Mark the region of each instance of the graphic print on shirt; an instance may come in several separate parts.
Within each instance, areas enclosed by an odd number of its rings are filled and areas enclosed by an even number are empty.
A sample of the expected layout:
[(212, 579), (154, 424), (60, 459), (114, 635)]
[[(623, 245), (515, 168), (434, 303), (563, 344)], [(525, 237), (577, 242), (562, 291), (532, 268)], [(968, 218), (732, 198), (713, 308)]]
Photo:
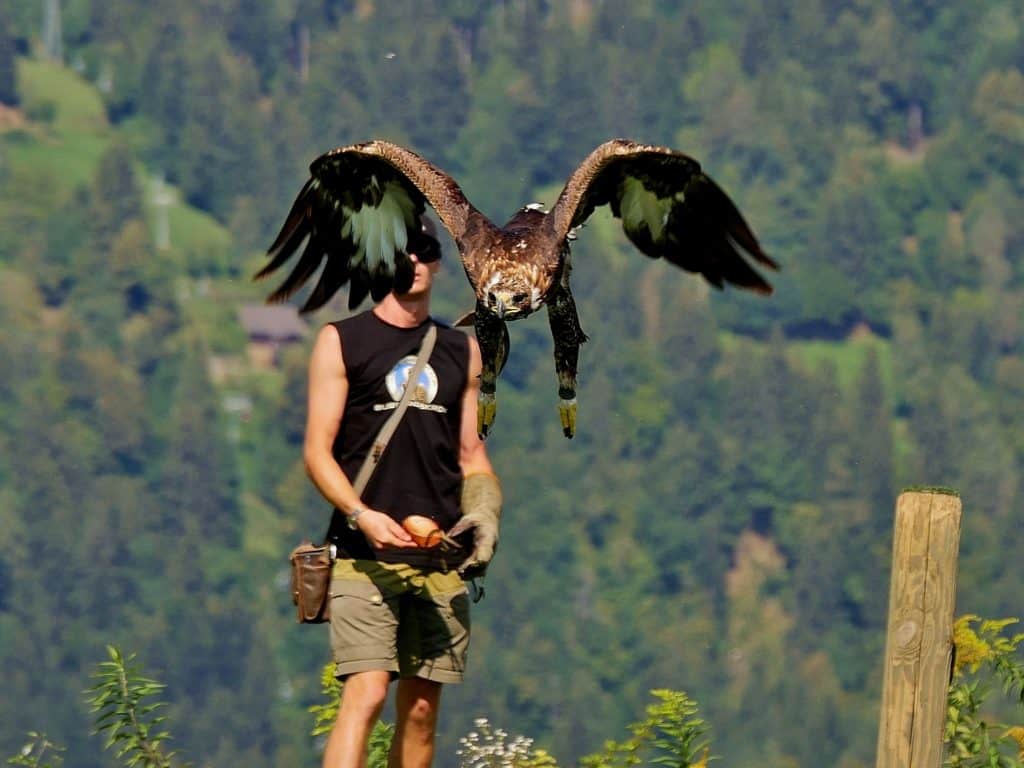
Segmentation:
[[(438, 379), (436, 373), (428, 362), (421, 372), (416, 382), (410, 403), (411, 407), (443, 413), (448, 412), (445, 406), (432, 403), (438, 394)], [(402, 398), (409, 375), (417, 359), (416, 355), (410, 355), (401, 359), (389, 372), (385, 378), (385, 384), (392, 402), (373, 405), (375, 411), (392, 410), (397, 407), (398, 401)]]

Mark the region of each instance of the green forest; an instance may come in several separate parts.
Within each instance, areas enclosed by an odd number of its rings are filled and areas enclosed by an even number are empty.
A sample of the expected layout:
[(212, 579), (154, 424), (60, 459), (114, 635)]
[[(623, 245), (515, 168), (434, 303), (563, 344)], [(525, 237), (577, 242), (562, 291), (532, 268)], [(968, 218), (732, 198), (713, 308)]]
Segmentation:
[[(318, 326), (347, 314), (344, 295), (306, 319), (307, 334), (266, 351), (239, 318), (273, 288), (251, 280), (316, 156), (336, 146), (381, 137), (409, 146), (453, 175), (479, 209), (501, 222), (527, 201), (552, 204), (568, 174), (599, 142), (618, 136), (674, 147), (695, 157), (735, 200), (780, 270), (771, 298), (711, 289), (698, 277), (638, 254), (607, 210), (596, 213), (574, 244), (574, 286), (583, 329), (577, 438), (561, 436), (549, 328), (542, 317), (515, 324), (489, 453), (506, 492), (501, 544), (477, 608), (467, 683), (446, 689), (437, 764), (448, 767), (477, 717), (530, 739), (568, 766), (641, 717), (653, 689), (683, 691), (699, 704), (720, 766), (864, 768), (874, 763), (895, 499), (902, 487), (925, 484), (957, 488), (964, 505), (956, 613), (1022, 617), (1024, 429), (1024, 0), (636, 0), (630, 4), (598, 0), (2, 0), (0, 21), (0, 757), (14, 754), (32, 730), (64, 745), (67, 768), (110, 766), (83, 695), (107, 645), (119, 646), (164, 684), (175, 750), (194, 766), (314, 766), (322, 742), (309, 734), (328, 651), (325, 629), (296, 625), (287, 587), (287, 555), (300, 538), (319, 538), (330, 513), (305, 476), (301, 454), (307, 358)], [(474, 299), (449, 242), (434, 313), (451, 323)]]

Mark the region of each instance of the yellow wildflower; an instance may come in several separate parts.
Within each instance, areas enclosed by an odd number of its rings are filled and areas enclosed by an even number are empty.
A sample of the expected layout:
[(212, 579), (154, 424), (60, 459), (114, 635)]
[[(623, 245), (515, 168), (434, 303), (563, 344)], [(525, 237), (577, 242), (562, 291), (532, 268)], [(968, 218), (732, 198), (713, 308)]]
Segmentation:
[(961, 673), (966, 666), (972, 672), (976, 672), (981, 665), (991, 657), (991, 646), (974, 631), (972, 624), (978, 620), (978, 616), (967, 614), (957, 619), (954, 626), (955, 664), (954, 668), (956, 673)]
[(1018, 745), (1018, 758), (1024, 761), (1024, 726), (1015, 726), (1008, 729), (1004, 736), (1006, 736), (1013, 739)]

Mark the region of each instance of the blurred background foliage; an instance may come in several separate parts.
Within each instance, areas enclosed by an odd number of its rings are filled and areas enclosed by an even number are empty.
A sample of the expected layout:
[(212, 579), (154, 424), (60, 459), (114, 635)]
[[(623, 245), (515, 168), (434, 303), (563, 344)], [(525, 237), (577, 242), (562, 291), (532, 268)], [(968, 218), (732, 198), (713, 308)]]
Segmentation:
[[(568, 172), (600, 141), (616, 135), (675, 146), (695, 156), (734, 197), (782, 269), (772, 299), (710, 291), (696, 278), (638, 256), (606, 212), (595, 215), (576, 244), (575, 286), (584, 330), (578, 437), (570, 444), (559, 433), (549, 337), (542, 318), (516, 325), (491, 452), (508, 495), (502, 545), (476, 616), (470, 680), (447, 691), (439, 754), (446, 756), (480, 716), (524, 734), (567, 765), (631, 722), (653, 688), (684, 690), (700, 703), (726, 765), (863, 767), (873, 762), (893, 504), (902, 485), (956, 486), (965, 500), (958, 610), (992, 616), (1019, 615), (1024, 565), (1018, 494), (1024, 468), (1024, 7), (1021, 0), (966, 2), (847, 0), (671, 2), (396, 0), (9, 0), (0, 7), (0, 682), (0, 755), (14, 752), (28, 730), (48, 733), (66, 747), (66, 766), (104, 765), (81, 691), (107, 643), (128, 649), (166, 685), (177, 748), (205, 765), (312, 765), (306, 708), (317, 699), (326, 636), (294, 625), (285, 587), (287, 553), (300, 536), (319, 536), (328, 512), (305, 478), (300, 455), (309, 336), (263, 353), (237, 314), (267, 291), (249, 280), (317, 153), (374, 136), (406, 143), (453, 174), (481, 209), (500, 220), (533, 198), (552, 204)], [(472, 304), (451, 247), (435, 310), (450, 321)], [(342, 298), (310, 319), (310, 329), (345, 313)]]

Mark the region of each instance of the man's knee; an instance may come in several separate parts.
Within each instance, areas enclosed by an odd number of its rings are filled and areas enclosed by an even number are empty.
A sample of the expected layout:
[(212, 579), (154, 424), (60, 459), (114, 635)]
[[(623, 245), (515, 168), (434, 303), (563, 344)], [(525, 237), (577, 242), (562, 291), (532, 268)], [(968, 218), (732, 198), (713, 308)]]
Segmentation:
[(432, 731), (436, 723), (440, 702), (441, 684), (414, 678), (401, 681), (400, 686), (404, 687), (399, 696), (400, 715), (404, 722), (421, 730)]
[(438, 708), (436, 701), (420, 698), (416, 698), (408, 711), (406, 719), (410, 724), (413, 724), (421, 728), (432, 728), (436, 721)]
[(389, 673), (373, 671), (352, 674), (346, 678), (342, 692), (341, 713), (358, 712), (364, 716), (372, 719), (377, 717), (382, 709), (386, 700), (390, 678)]

